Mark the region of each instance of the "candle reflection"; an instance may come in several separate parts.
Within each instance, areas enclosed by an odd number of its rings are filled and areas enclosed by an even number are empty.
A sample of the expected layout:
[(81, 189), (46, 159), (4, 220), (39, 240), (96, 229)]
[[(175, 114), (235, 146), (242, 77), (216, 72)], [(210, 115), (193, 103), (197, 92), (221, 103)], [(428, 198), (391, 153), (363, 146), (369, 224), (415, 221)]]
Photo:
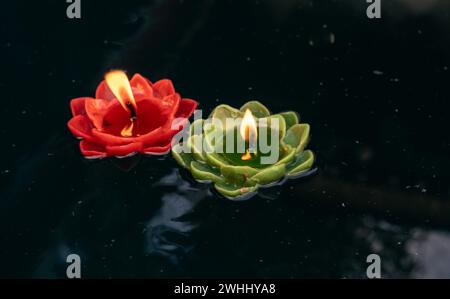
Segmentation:
[(161, 178), (153, 187), (163, 187), (176, 188), (176, 192), (166, 193), (161, 199), (161, 206), (147, 222), (145, 228), (144, 254), (149, 255), (156, 255), (163, 256), (168, 259), (171, 264), (179, 264), (180, 259), (185, 258), (188, 253), (195, 249), (192, 242), (191, 234), (200, 224), (199, 220), (195, 217), (194, 211), (208, 194), (207, 189), (203, 190), (193, 189), (190, 183), (182, 179), (178, 174), (178, 170), (174, 170), (172, 173)]

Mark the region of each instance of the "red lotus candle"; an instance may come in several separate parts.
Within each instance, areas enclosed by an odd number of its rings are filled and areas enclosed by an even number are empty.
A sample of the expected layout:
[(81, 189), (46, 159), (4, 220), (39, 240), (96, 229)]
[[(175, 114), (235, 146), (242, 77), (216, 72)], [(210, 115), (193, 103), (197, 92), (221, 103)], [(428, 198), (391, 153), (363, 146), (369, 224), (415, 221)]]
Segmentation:
[[(190, 99), (181, 98), (180, 94), (176, 93), (171, 80), (165, 79), (153, 83), (136, 73), (129, 82), (125, 72), (119, 71), (111, 71), (105, 75), (105, 80), (101, 82), (96, 91), (95, 98), (84, 97), (71, 100), (71, 109), (73, 117), (67, 124), (73, 135), (80, 139), (80, 151), (87, 158), (102, 158), (112, 156), (123, 157), (138, 153), (153, 155), (164, 154), (170, 151), (173, 136), (182, 129), (182, 125), (193, 112), (197, 106), (197, 102)], [(179, 125), (174, 129), (173, 124), (175, 119)]]

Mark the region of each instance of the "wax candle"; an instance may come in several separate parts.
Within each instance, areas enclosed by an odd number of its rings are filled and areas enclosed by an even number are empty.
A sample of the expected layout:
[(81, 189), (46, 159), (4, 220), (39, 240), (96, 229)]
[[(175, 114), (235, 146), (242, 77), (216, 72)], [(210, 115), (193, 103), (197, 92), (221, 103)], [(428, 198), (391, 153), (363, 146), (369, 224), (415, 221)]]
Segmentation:
[[(260, 187), (272, 184), (279, 181), (284, 177), (295, 178), (309, 173), (314, 163), (314, 155), (312, 151), (305, 149), (309, 139), (310, 125), (300, 122), (297, 113), (290, 111), (272, 115), (262, 103), (254, 101), (244, 104), (239, 110), (227, 105), (220, 105), (216, 107), (208, 118), (203, 120), (198, 120), (192, 124), (187, 141), (180, 142), (172, 148), (172, 153), (177, 162), (189, 171), (196, 180), (203, 182), (208, 181), (213, 183), (216, 190), (226, 197), (235, 199), (242, 196), (254, 194)], [(219, 125), (230, 119), (242, 119), (241, 123), (233, 127), (226, 125)], [(239, 150), (238, 144), (240, 140), (244, 142), (244, 150)], [(200, 133), (194, 128), (198, 125), (202, 126)], [(229, 140), (233, 140), (235, 142), (230, 146)]]
[[(68, 127), (75, 137), (81, 139), (79, 144), (81, 152), (86, 158), (125, 157), (138, 153), (152, 155), (160, 155), (170, 152), (173, 136), (178, 133), (197, 106), (197, 102), (191, 99), (183, 98), (176, 91), (171, 81), (167, 79), (160, 80), (154, 83), (138, 74), (134, 75), (130, 81), (124, 71), (113, 71), (105, 74), (105, 80), (101, 82), (96, 91), (95, 98), (85, 97), (73, 99), (70, 104), (73, 118), (68, 122)], [(173, 127), (174, 120), (178, 120), (179, 126)]]

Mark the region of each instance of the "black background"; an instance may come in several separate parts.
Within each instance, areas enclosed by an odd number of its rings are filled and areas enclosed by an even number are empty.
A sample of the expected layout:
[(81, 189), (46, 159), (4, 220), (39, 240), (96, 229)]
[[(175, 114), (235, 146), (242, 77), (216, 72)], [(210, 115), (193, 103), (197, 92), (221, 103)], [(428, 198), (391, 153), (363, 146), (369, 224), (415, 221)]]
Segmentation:
[[(365, 1), (236, 1), (220, 0), (150, 1), (82, 1), (82, 20), (67, 19), (65, 1), (11, 1), (1, 4), (1, 101), (0, 134), (2, 141), (0, 172), (0, 276), (5, 277), (65, 277), (65, 257), (72, 252), (82, 257), (83, 277), (278, 277), (365, 277), (366, 255), (376, 252), (382, 257), (383, 277), (448, 277), (450, 240), (447, 230), (450, 226), (449, 186), (450, 170), (448, 122), (450, 47), (450, 5), (445, 1), (383, 0), (381, 20), (367, 19)], [(92, 96), (104, 73), (112, 68), (123, 68), (130, 74), (138, 72), (154, 81), (169, 77), (183, 96), (196, 99), (206, 114), (221, 102), (238, 106), (251, 99), (259, 99), (273, 111), (296, 110), (312, 129), (311, 149), (316, 153), (318, 173), (310, 178), (289, 181), (245, 202), (231, 202), (210, 191), (209, 186), (195, 183), (178, 167), (171, 157), (138, 157), (125, 163), (137, 163), (130, 171), (124, 171), (129, 165), (111, 159), (93, 162), (84, 160), (66, 125), (70, 117), (69, 99), (82, 96)]]

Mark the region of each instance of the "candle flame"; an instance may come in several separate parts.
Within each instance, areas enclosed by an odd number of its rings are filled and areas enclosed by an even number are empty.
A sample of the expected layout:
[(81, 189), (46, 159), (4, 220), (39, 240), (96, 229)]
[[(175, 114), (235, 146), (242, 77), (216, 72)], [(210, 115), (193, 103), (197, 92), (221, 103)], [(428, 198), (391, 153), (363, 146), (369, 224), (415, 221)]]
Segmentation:
[(122, 129), (121, 134), (124, 137), (129, 137), (133, 136), (134, 121), (132, 119), (129, 124), (128, 124)]
[(246, 161), (251, 159), (251, 155), (249, 150), (247, 149), (245, 154), (240, 158), (245, 161)]
[(117, 70), (109, 72), (105, 75), (105, 81), (109, 88), (125, 110), (128, 111), (130, 110), (130, 104), (136, 111), (137, 107), (136, 102), (133, 95), (131, 86), (127, 76), (124, 71)]
[(248, 141), (251, 135), (254, 139), (257, 139), (257, 129), (256, 122), (250, 110), (248, 108), (245, 112), (242, 122), (240, 126), (240, 132), (241, 136), (244, 140)]
[[(242, 138), (246, 141), (250, 141), (250, 145), (249, 143), (250, 148), (246, 150), (246, 154), (245, 154), (240, 158), (245, 161), (251, 159), (251, 155), (250, 152), (254, 152), (256, 155), (256, 151), (252, 148), (253, 141), (257, 140), (257, 127), (255, 119), (249, 109), (248, 108), (245, 112), (242, 122), (240, 126), (240, 133)], [(252, 138), (252, 140), (248, 139)]]

